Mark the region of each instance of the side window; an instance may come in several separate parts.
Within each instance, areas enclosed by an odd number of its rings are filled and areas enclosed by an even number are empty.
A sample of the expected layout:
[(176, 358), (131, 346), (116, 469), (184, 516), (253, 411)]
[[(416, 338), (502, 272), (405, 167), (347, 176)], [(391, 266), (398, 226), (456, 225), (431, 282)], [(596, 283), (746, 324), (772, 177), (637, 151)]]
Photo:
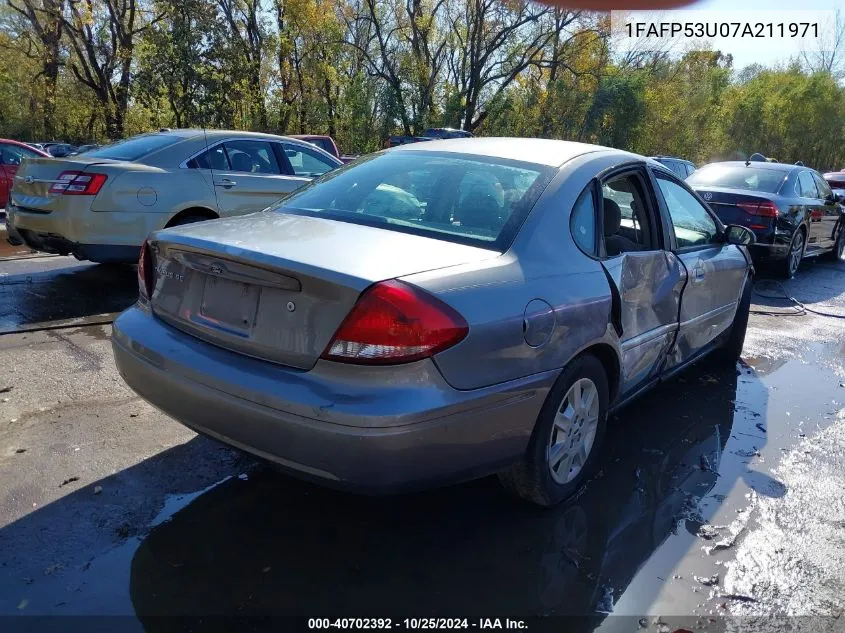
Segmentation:
[(813, 173), (812, 175), (814, 180), (821, 199), (828, 199), (832, 194), (831, 188), (829, 186), (818, 174)]
[(679, 184), (658, 176), (657, 181), (666, 204), (674, 231), (677, 244), (679, 248), (699, 246), (715, 242), (718, 234), (717, 224), (708, 211), (692, 194)]
[(640, 179), (634, 173), (609, 179), (602, 186), (602, 215), (603, 233), (606, 255), (612, 257), (626, 252), (650, 250), (652, 246), (651, 225), (648, 218), (643, 190)]
[(15, 166), (20, 165), (25, 158), (31, 158), (39, 156), (36, 153), (17, 146), (7, 145), (0, 147), (0, 164)]
[(281, 171), (270, 143), (265, 141), (249, 140), (233, 140), (224, 143), (225, 149), (232, 171), (260, 174), (267, 174), (280, 175)]
[(210, 169), (225, 171), (229, 171), (230, 167), (224, 147), (220, 144), (208, 150), (187, 163), (189, 168)]
[(573, 208), (570, 221), (571, 232), (576, 243), (584, 252), (594, 257), (598, 255), (596, 235), (596, 217), (593, 193), (594, 189), (592, 183), (580, 195)]
[(333, 169), (336, 166), (330, 162), (317, 152), (299, 145), (287, 144), (283, 144), (284, 150), (295, 176), (313, 177), (321, 175)]
[(815, 199), (819, 197), (817, 189), (811, 173), (807, 171), (801, 171), (798, 176), (797, 192), (799, 196), (806, 198), (811, 198)]

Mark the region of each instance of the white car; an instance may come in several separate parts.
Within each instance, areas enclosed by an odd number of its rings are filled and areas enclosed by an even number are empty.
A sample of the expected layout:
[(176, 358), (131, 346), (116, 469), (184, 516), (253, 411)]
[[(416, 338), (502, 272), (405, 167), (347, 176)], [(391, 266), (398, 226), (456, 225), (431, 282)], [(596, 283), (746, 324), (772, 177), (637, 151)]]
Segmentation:
[(33, 158), (25, 160), (16, 174), (7, 209), (7, 230), (12, 240), (20, 240), (33, 249), (99, 262), (136, 262), (140, 246), (151, 232), (162, 228), (262, 210), (316, 177), (344, 163), (312, 144), (286, 137), (248, 132), (191, 129), (187, 130), (164, 130), (134, 137), (75, 156), (63, 158)]

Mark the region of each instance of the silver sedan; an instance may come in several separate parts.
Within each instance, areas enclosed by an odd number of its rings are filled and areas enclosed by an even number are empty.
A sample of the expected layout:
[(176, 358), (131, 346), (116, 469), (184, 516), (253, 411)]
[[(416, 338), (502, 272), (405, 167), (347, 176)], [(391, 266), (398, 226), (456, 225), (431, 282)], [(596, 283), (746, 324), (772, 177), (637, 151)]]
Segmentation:
[(390, 492), (497, 473), (506, 487), (532, 502), (549, 506), (574, 493), (597, 464), (608, 413), (711, 351), (732, 363), (741, 353), (749, 311), (752, 267), (745, 247), (754, 237), (745, 227), (723, 225), (693, 191), (664, 166), (641, 156), (598, 146), (541, 139), (477, 138), (436, 141), (393, 148), (325, 175), (265, 212), (158, 231), (145, 243), (139, 265), (140, 301), (115, 321), (113, 343), (118, 368), (127, 383), (143, 397), (192, 429), (271, 461), (293, 474), (357, 491)]

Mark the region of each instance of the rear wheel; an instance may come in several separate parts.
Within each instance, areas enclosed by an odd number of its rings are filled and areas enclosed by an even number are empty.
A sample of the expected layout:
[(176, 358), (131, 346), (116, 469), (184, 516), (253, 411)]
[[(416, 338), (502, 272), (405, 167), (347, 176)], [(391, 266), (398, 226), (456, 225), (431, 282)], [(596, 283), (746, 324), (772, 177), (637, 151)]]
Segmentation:
[(839, 231), (838, 236), (833, 249), (829, 254), (830, 258), (836, 261), (840, 261), (845, 260), (845, 218), (840, 220), (841, 225)]
[(210, 218), (200, 215), (190, 214), (177, 218), (170, 223), (167, 227), (172, 227), (185, 225), (193, 223), (205, 221)]
[(608, 380), (601, 362), (592, 355), (586, 354), (573, 360), (563, 371), (548, 395), (536, 422), (526, 454), (521, 461), (499, 475), (500, 480), (507, 490), (528, 501), (543, 506), (553, 506), (577, 491), (594, 470), (605, 432), (609, 395)]
[(797, 271), (803, 258), (806, 245), (806, 235), (802, 227), (795, 231), (786, 257), (780, 265), (780, 271), (782, 275), (787, 278), (792, 278)]

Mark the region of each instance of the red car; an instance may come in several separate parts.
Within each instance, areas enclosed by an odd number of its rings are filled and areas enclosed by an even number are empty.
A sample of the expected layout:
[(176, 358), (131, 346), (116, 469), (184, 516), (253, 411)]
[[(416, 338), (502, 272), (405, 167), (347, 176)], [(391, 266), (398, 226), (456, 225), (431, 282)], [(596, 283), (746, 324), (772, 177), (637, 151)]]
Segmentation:
[(822, 176), (828, 183), (831, 189), (840, 189), (845, 190), (845, 170), (841, 170), (843, 171), (826, 173)]
[(0, 139), (0, 209), (5, 208), (8, 198), (9, 192), (12, 188), (14, 177), (22, 160), (26, 158), (43, 157), (49, 158), (51, 155), (14, 140), (6, 139)]

